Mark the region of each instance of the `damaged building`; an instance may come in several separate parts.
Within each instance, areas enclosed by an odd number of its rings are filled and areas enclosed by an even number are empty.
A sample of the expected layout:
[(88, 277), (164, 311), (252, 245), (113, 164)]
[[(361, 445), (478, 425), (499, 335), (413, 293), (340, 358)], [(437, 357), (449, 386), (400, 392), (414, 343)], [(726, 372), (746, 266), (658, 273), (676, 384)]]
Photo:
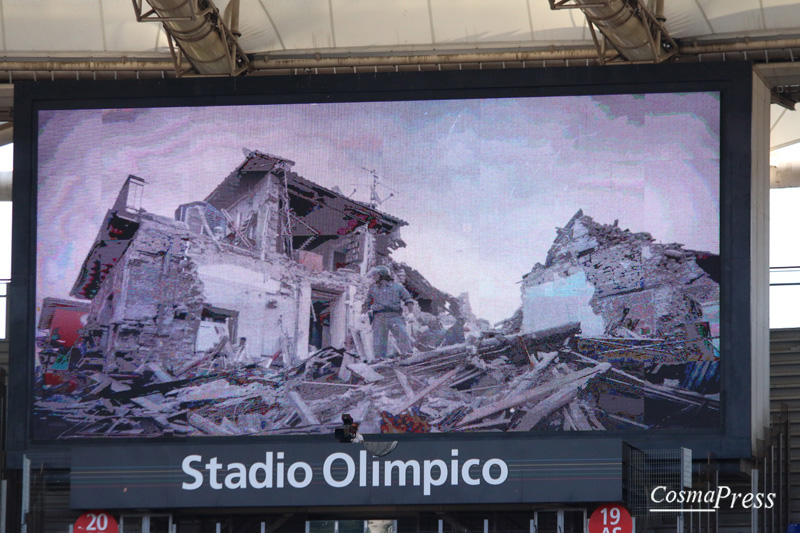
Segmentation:
[(223, 343), (231, 356), (258, 362), (278, 359), (287, 365), (307, 358), (310, 346), (343, 348), (346, 341), (356, 343), (368, 359), (371, 346), (360, 334), (359, 298), (366, 270), (402, 243), (396, 230), (406, 223), (292, 174), (293, 162), (253, 151), (205, 200), (179, 206), (174, 220), (148, 213), (136, 203), (145, 184), (142, 179), (130, 175), (97, 238), (70, 295), (93, 301), (87, 330), (102, 346), (103, 371), (134, 371), (148, 364), (157, 365), (177, 377), (196, 356)]
[[(374, 362), (371, 329), (361, 308), (371, 279), (366, 275), (374, 264), (388, 264), (417, 301), (412, 333), (419, 336), (422, 349), (463, 341), (463, 333), (447, 335), (449, 330), (462, 332), (465, 319), (459, 309), (464, 302), (434, 288), (412, 267), (391, 261), (390, 251), (404, 245), (398, 231), (406, 222), (306, 180), (292, 171), (293, 162), (267, 153), (245, 151), (245, 160), (203, 200), (177, 206), (174, 219), (150, 213), (140, 205), (145, 179), (132, 175), (127, 178), (96, 237), (69, 295), (84, 302), (84, 324), (70, 360), (69, 390), (98, 393), (97, 387), (120, 390), (238, 371), (249, 366), (264, 369), (292, 368), (322, 348), (351, 352), (365, 362)], [(48, 385), (58, 381), (47, 364), (43, 369)], [(43, 390), (48, 397), (58, 390)]]
[[(536, 264), (522, 282), (522, 306), (511, 318), (493, 327), (471, 313), (467, 294), (455, 297), (436, 289), (414, 268), (391, 260), (391, 250), (403, 245), (398, 230), (405, 222), (317, 185), (291, 172), (292, 162), (253, 151), (204, 201), (178, 206), (175, 220), (148, 213), (138, 205), (144, 180), (129, 177), (89, 253), (71, 294), (91, 302), (65, 381), (45, 380), (36, 405), (46, 437), (201, 435), (242, 435), (331, 433), (344, 413), (350, 413), (366, 433), (644, 429), (719, 425), (718, 326), (719, 290), (713, 254), (685, 250), (678, 244), (658, 244), (652, 236), (594, 222), (580, 211), (558, 233), (544, 264)], [(374, 264), (387, 264), (415, 299), (415, 311), (406, 317), (416, 354), (404, 360), (375, 360), (369, 324), (361, 309), (370, 280), (366, 275)]]
[[(583, 334), (591, 336), (610, 335), (617, 337), (640, 338), (654, 337), (668, 339), (697, 338), (699, 329), (714, 329), (703, 337), (718, 337), (719, 305), (719, 257), (711, 253), (686, 250), (679, 243), (659, 244), (649, 233), (633, 233), (618, 226), (599, 224), (579, 210), (559, 232), (543, 264), (537, 264), (524, 278), (522, 288), (523, 310), (521, 327), (522, 331), (533, 331), (571, 321), (581, 321)], [(691, 359), (712, 360), (717, 357), (718, 347), (704, 345)]]
[[(598, 223), (579, 210), (564, 227), (557, 229), (557, 236), (543, 264), (539, 263), (524, 277), (522, 285), (522, 305), (516, 325), (521, 332), (535, 331), (569, 322), (580, 323), (581, 333), (572, 343), (575, 351), (598, 361), (610, 362), (620, 369), (655, 386), (668, 386), (718, 399), (719, 389), (719, 256), (711, 253), (686, 249), (679, 243), (660, 244), (648, 233), (636, 233), (620, 228), (617, 221), (610, 225)], [(604, 410), (648, 427), (675, 416), (662, 400), (639, 395), (607, 392), (597, 398)], [(715, 426), (714, 418), (702, 418), (705, 423)]]

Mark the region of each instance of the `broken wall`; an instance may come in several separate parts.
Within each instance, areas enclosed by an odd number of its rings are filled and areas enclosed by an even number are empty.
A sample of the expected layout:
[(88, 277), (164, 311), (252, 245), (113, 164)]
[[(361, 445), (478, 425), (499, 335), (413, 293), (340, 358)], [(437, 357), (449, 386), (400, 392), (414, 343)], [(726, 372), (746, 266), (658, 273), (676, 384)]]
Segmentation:
[(225, 210), (232, 234), (226, 235), (226, 240), (246, 248), (269, 253), (278, 251), (278, 236), (280, 232), (280, 217), (281, 179), (270, 172), (253, 172), (241, 172), (240, 180), (252, 183), (250, 190), (231, 206)]
[(657, 244), (649, 233), (633, 233), (613, 225), (598, 224), (580, 211), (558, 233), (544, 265), (537, 265), (524, 278), (522, 287), (523, 307), (522, 331), (532, 331), (573, 321), (581, 322), (583, 334), (589, 336), (620, 333), (652, 337), (685, 337), (694, 324), (703, 323), (703, 327), (718, 330), (718, 313), (704, 314), (704, 309), (710, 309), (719, 302), (719, 284), (714, 279), (715, 272), (708, 272), (699, 266), (698, 259), (711, 254), (684, 249), (680, 244)]
[(105, 353), (104, 371), (134, 371), (150, 360), (170, 366), (177, 364), (191, 354), (202, 308), (201, 287), (196, 277), (195, 265), (183, 255), (188, 242), (188, 233), (184, 224), (161, 217), (143, 214), (140, 226), (129, 247), (103, 282), (91, 303), (89, 317), (83, 335), (94, 339)]
[(523, 315), (521, 329), (527, 332), (531, 332), (555, 327), (574, 322), (579, 322), (583, 333), (589, 335), (599, 335), (603, 333), (605, 328), (602, 317), (595, 314), (590, 304), (595, 292), (595, 287), (589, 282), (585, 273), (573, 267), (574, 272), (569, 272), (563, 277), (559, 277), (537, 284), (527, 284), (522, 287)]
[(236, 312), (236, 328), (232, 342), (237, 342), (240, 337), (246, 337), (248, 354), (252, 357), (262, 357), (271, 356), (283, 348), (282, 338), (292, 333), (291, 329), (283, 326), (292, 326), (296, 320), (294, 306), (295, 296), (291, 286), (283, 282), (282, 265), (269, 264), (244, 254), (238, 254), (230, 250), (217, 251), (209, 242), (196, 239), (187, 254), (197, 265), (197, 277), (203, 288), (202, 296), (205, 305)]

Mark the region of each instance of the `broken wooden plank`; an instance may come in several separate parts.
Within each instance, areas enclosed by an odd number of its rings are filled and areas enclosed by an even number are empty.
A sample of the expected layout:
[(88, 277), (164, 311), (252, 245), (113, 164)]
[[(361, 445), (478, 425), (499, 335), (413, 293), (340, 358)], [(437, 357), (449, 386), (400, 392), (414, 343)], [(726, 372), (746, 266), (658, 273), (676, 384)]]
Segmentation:
[(351, 372), (347, 365), (354, 363), (354, 359), (348, 351), (343, 354), (342, 362), (338, 374), (339, 379), (343, 381), (350, 381), (351, 377)]
[(410, 384), (407, 376), (398, 368), (394, 368), (393, 370), (397, 379), (404, 391), (408, 399), (412, 399), (415, 395), (414, 391)]
[(190, 413), (187, 417), (187, 422), (194, 427), (209, 435), (231, 435), (231, 433), (226, 429), (210, 420), (196, 413)]
[(530, 431), (540, 422), (552, 413), (572, 401), (576, 398), (578, 389), (586, 383), (595, 374), (591, 374), (573, 382), (567, 386), (544, 399), (540, 401), (524, 415), (515, 429), (521, 431)]
[(493, 405), (486, 406), (478, 409), (469, 414), (456, 425), (463, 426), (480, 419), (491, 414), (520, 405), (544, 396), (557, 389), (563, 388), (572, 382), (578, 381), (607, 371), (611, 367), (610, 363), (602, 363), (594, 367), (578, 371), (564, 379), (556, 379), (517, 396), (505, 399)]
[(308, 424), (316, 425), (321, 423), (316, 416), (311, 410), (309, 406), (305, 403), (300, 394), (294, 390), (288, 392), (289, 397), (298, 409), (300, 414)]
[(131, 399), (131, 401), (154, 413), (162, 412), (167, 413), (173, 410), (177, 403), (173, 401), (157, 403), (148, 397), (137, 397)]
[(394, 414), (398, 414), (401, 413), (421, 400), (433, 390), (445, 384), (449, 380), (453, 378), (457, 373), (463, 370), (463, 366), (454, 369), (447, 373), (439, 379), (435, 380), (409, 400), (401, 405), (401, 406), (394, 409)]
[(385, 379), (385, 377), (374, 370), (371, 365), (364, 363), (349, 363), (348, 368), (369, 383), (371, 383)]

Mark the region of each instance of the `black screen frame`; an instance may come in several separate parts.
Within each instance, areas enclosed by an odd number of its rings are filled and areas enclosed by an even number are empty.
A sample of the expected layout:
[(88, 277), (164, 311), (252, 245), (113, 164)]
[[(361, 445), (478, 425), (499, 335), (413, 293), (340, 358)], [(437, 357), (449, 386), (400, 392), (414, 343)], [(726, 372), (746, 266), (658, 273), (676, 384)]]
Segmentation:
[[(719, 91), (721, 99), (720, 236), (722, 267), (720, 317), (721, 337), (721, 424), (719, 429), (674, 431), (541, 433), (529, 434), (444, 434), (392, 436), (392, 439), (489, 439), (501, 446), (505, 440), (532, 439), (619, 439), (644, 448), (690, 447), (698, 454), (713, 453), (722, 458), (749, 457), (752, 445), (751, 420), (752, 377), (751, 342), (751, 178), (752, 66), (748, 63), (719, 63), (467, 71), (278, 76), (272, 77), (97, 81), (24, 82), (15, 83), (12, 278), (9, 290), (10, 363), (7, 448), (12, 469), (27, 450), (57, 451), (65, 448), (115, 444), (120, 446), (145, 445), (154, 440), (161, 444), (191, 445), (192, 439), (97, 439), (101, 441), (38, 442), (31, 439), (34, 332), (35, 317), (37, 114), (42, 109), (114, 108), (211, 105), (447, 99), (664, 92)], [(284, 437), (244, 437), (250, 442), (261, 439), (273, 442), (320, 439), (312, 435)], [(205, 437), (202, 443), (231, 442), (235, 437)]]

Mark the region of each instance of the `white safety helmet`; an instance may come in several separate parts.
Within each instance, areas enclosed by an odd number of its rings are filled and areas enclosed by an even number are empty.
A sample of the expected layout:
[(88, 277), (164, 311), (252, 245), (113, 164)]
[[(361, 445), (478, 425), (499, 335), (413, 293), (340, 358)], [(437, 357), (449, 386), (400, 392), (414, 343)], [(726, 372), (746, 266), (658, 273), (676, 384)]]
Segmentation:
[(383, 265), (377, 265), (370, 270), (369, 275), (375, 275), (381, 278), (392, 279), (391, 271), (387, 266)]

